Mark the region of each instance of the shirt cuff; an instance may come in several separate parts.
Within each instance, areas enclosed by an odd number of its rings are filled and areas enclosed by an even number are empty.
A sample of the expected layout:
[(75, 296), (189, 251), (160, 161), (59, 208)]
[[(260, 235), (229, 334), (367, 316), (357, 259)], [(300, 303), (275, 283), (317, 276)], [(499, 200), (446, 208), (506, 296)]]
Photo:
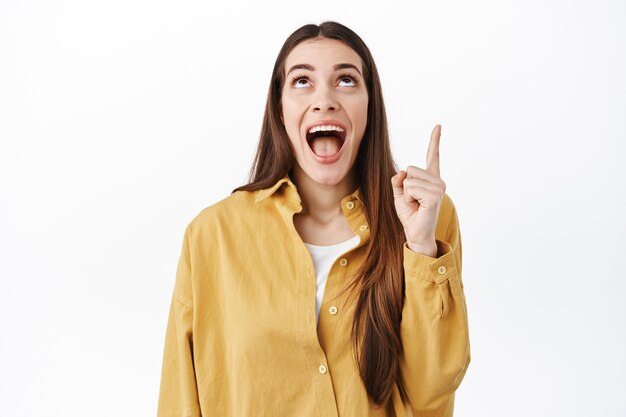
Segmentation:
[(404, 258), (403, 263), (405, 276), (412, 276), (439, 284), (456, 274), (456, 266), (453, 252), (450, 244), (436, 239), (437, 249), (437, 256), (436, 258), (425, 255), (414, 251), (409, 248), (407, 242), (404, 243)]

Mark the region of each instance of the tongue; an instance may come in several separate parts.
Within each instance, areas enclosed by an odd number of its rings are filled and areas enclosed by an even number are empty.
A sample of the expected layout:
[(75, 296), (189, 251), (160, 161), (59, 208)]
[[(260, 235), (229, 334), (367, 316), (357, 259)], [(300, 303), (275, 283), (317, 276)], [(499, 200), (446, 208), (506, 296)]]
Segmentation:
[(336, 154), (340, 149), (340, 142), (339, 138), (332, 136), (321, 136), (313, 139), (310, 145), (315, 154), (319, 156), (331, 156)]

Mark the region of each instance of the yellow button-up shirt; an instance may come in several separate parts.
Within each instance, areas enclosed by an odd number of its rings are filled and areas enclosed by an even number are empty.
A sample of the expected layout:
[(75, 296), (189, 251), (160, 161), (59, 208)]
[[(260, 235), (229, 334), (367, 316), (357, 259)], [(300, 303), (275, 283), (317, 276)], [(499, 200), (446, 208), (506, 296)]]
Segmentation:
[[(360, 243), (337, 259), (329, 271), (318, 323), (316, 319), (316, 281), (312, 258), (293, 224), (293, 215), (302, 210), (301, 200), (293, 181), (286, 175), (271, 188), (255, 191), (238, 191), (201, 211), (186, 227), (170, 308), (165, 340), (158, 410), (158, 417), (218, 416), (223, 417), (275, 416), (280, 417), (453, 416), (455, 391), (463, 379), (470, 361), (470, 351), (467, 312), (461, 276), (461, 240), (456, 210), (448, 195), (444, 194), (436, 228), (437, 258), (414, 252), (404, 245), (405, 296), (402, 313), (401, 334), (404, 352), (400, 359), (401, 382), (395, 383), (392, 395), (386, 406), (377, 409), (368, 396), (353, 358), (350, 334), (355, 303), (343, 304), (348, 294), (332, 299), (364, 260), (365, 250), (370, 234), (358, 189), (341, 200), (341, 210), (353, 231), (360, 236)], [(398, 383), (404, 384), (406, 398), (398, 388)]]

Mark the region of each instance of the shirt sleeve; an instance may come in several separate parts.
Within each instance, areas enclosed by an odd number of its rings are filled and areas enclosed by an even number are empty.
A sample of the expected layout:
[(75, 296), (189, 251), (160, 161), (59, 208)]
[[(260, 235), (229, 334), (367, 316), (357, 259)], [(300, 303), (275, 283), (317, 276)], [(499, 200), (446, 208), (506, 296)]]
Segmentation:
[(166, 331), (157, 417), (192, 417), (201, 416), (194, 368), (193, 351), (193, 305), (191, 297), (191, 259), (189, 243), (189, 226), (185, 233), (182, 251), (178, 265), (173, 295), (171, 301)]
[(435, 258), (412, 251), (405, 242), (404, 247), (405, 297), (402, 313), (401, 334), (403, 353), (400, 358), (400, 373), (402, 385), (414, 416), (451, 417), (453, 413), (455, 392), (462, 380), (471, 361), (467, 311), (461, 276), (462, 264), (462, 252), (460, 231), (456, 210), (453, 205), (448, 223), (444, 233), (436, 240), (438, 253)]

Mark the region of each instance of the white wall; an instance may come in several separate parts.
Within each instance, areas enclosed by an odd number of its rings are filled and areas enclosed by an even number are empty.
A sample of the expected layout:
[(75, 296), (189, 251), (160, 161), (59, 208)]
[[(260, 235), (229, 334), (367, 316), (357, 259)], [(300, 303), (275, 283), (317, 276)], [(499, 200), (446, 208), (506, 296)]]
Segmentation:
[(626, 341), (624, 296), (626, 288), (625, 155), (626, 124), (625, 5), (622, 1), (443, 1), (385, 5), (381, 2), (345, 1), (232, 3), (119, 0), (105, 2), (4, 0), (0, 5), (0, 388), (0, 416), (153, 416), (156, 411), (166, 321), (184, 227), (201, 209), (221, 199), (244, 182), (256, 146), (273, 62), (285, 38), (300, 25), (334, 19), (354, 29), (368, 44), (380, 69), (394, 150), (400, 166), (423, 165), (432, 126), (442, 123), (441, 173), (459, 212), (464, 250), (464, 281), (471, 329), (472, 363), (457, 395), (456, 417), (626, 416), (623, 399)]

